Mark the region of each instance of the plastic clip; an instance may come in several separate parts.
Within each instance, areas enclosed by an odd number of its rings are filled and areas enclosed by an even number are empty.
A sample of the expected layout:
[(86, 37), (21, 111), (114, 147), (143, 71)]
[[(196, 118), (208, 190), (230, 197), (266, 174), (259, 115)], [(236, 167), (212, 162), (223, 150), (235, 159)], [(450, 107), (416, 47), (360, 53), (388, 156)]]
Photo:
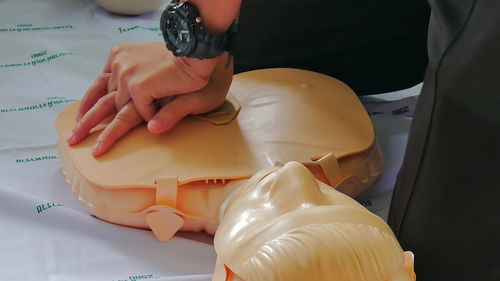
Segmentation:
[(170, 240), (173, 235), (184, 225), (184, 218), (176, 212), (177, 202), (177, 194), (178, 186), (177, 177), (163, 177), (156, 179), (156, 209), (146, 215), (145, 219), (157, 239), (163, 242)]

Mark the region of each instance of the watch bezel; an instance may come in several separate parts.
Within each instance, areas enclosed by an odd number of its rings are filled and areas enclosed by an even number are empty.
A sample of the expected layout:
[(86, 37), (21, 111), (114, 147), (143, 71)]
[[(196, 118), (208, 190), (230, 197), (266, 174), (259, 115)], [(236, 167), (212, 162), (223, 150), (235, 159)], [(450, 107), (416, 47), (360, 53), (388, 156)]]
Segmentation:
[[(195, 7), (184, 2), (172, 1), (167, 7), (167, 8), (163, 13), (161, 19), (161, 29), (167, 48), (176, 56), (188, 57), (193, 53), (196, 48), (197, 40), (196, 35), (197, 37), (196, 18), (200, 15)], [(184, 32), (188, 37), (179, 42), (179, 38), (178, 33)], [(178, 34), (173, 34), (174, 31)], [(183, 29), (179, 29), (180, 26)]]
[[(217, 57), (226, 51), (230, 51), (234, 39), (238, 30), (238, 22), (235, 20), (224, 34), (211, 34), (207, 33), (203, 25), (199, 12), (196, 7), (188, 2), (181, 2), (178, 0), (172, 0), (163, 13), (161, 17), (160, 26), (166, 45), (167, 49), (171, 51), (174, 56), (187, 57), (201, 59), (209, 59)], [(180, 31), (186, 33), (187, 37), (183, 40), (179, 41), (180, 36), (179, 35)]]

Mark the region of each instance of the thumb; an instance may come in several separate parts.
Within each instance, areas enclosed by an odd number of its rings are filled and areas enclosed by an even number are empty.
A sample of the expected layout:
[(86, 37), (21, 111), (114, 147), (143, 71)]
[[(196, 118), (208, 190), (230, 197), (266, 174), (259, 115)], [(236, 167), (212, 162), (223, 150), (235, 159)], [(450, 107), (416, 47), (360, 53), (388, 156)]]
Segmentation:
[(174, 127), (176, 123), (180, 121), (184, 117), (191, 113), (193, 109), (193, 103), (190, 102), (190, 95), (180, 95), (168, 103), (163, 106), (154, 116), (148, 123), (148, 129), (151, 133), (155, 134), (159, 134), (167, 131)]

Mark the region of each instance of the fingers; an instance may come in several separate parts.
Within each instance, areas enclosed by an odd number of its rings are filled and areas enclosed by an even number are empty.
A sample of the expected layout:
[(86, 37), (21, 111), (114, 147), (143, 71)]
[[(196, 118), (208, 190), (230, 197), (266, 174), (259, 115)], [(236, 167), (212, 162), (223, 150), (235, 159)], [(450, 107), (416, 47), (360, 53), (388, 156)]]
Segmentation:
[(115, 92), (113, 92), (100, 98), (91, 109), (87, 111), (85, 115), (78, 121), (73, 130), (66, 140), (69, 145), (74, 145), (80, 142), (87, 137), (91, 129), (98, 125), (104, 119), (115, 112), (116, 112), (115, 107), (114, 100), (115, 96)]
[(110, 73), (112, 64), (115, 60), (116, 56), (124, 49), (125, 44), (120, 44), (122, 45), (114, 45), (111, 49), (108, 55), (108, 57), (104, 67), (102, 71), (104, 73)]
[(155, 105), (154, 101), (168, 96), (176, 96), (191, 93), (199, 90), (205, 87), (208, 83), (211, 75), (217, 63), (217, 59), (206, 59), (204, 60), (176, 57), (167, 52), (167, 57), (161, 62), (148, 68), (142, 68), (129, 77), (125, 83), (132, 99), (138, 111), (145, 120), (149, 122), (158, 110)]
[(221, 105), (224, 101), (232, 80), (233, 69), (231, 64), (229, 68), (225, 68), (225, 60), (221, 59), (217, 65), (214, 72), (210, 78), (209, 83), (202, 89), (196, 92), (177, 96), (172, 100), (166, 103), (165, 99), (162, 99), (161, 104), (163, 105), (156, 115), (148, 122), (148, 128), (151, 133), (159, 134), (171, 129), (178, 121), (187, 115), (192, 114), (199, 114), (207, 112), (216, 108)]
[(115, 83), (118, 90), (115, 100), (116, 109), (120, 109), (126, 105), (131, 98), (130, 92), (130, 88), (128, 84), (129, 77), (134, 75), (134, 68), (120, 68), (121, 64), (119, 63), (115, 63), (112, 68), (113, 73), (115, 73), (116, 77)]
[(139, 114), (149, 122), (159, 109), (155, 106), (155, 100), (168, 96), (173, 96), (190, 93), (197, 91), (205, 87), (219, 59), (208, 59), (204, 60), (175, 57), (161, 44), (149, 43), (141, 44), (120, 44), (113, 47), (109, 55), (103, 71), (112, 73), (108, 85), (108, 90), (117, 90), (116, 107), (121, 108), (132, 98)]
[(108, 60), (105, 66), (104, 71), (109, 70), (111, 73), (108, 83), (108, 91), (117, 91), (115, 98), (115, 106), (118, 110), (124, 107), (128, 102), (132, 98), (130, 97), (128, 81), (130, 76), (134, 76), (135, 66), (129, 66), (128, 60), (123, 55), (123, 50), (125, 49), (125, 45), (115, 45), (110, 53)]
[[(94, 150), (94, 155), (98, 156), (108, 150), (114, 142), (143, 119), (148, 121), (148, 129), (153, 133), (161, 133), (170, 129), (181, 119), (189, 114), (196, 114), (206, 112), (213, 109), (222, 103), (230, 83), (232, 73), (224, 65), (225, 60), (218, 59), (202, 60), (177, 58), (164, 49), (163, 44), (134, 44), (130, 45), (117, 45), (112, 48), (102, 74), (88, 92), (81, 108), (80, 114), (84, 116), (75, 127), (73, 133), (68, 139), (68, 144), (73, 145), (84, 139), (92, 128), (118, 109), (119, 114), (103, 132)], [(169, 97), (167, 102), (158, 110), (157, 104), (159, 99)], [(113, 94), (105, 94), (111, 90)]]
[(135, 105), (137, 110), (142, 117), (148, 122), (151, 120), (158, 110), (154, 103), (155, 99), (151, 96), (147, 94), (146, 87), (144, 87), (138, 83), (132, 83), (129, 87), (130, 91), (130, 95)]
[(111, 73), (108, 82), (107, 86), (108, 92), (112, 91), (116, 91), (115, 102), (115, 106), (118, 111), (125, 106), (128, 102), (130, 100), (130, 96), (126, 82), (133, 69), (128, 68), (124, 66), (123, 62), (120, 62), (119, 54), (120, 45), (112, 47), (114, 48), (110, 53), (109, 58), (104, 70), (109, 70)]
[(95, 145), (93, 148), (92, 153), (94, 157), (100, 156), (108, 151), (116, 141), (124, 135), (130, 130), (140, 124), (143, 120), (136, 110), (132, 102), (130, 101), (117, 113), (115, 117), (109, 125), (103, 130), (99, 136)]
[(111, 49), (104, 67), (102, 72), (91, 86), (87, 91), (82, 100), (77, 116), (77, 121), (79, 121), (85, 114), (98, 100), (109, 92), (113, 91), (117, 89), (116, 80), (116, 75), (111, 75), (111, 66), (115, 58), (118, 54), (124, 47), (124, 45), (114, 45)]
[(118, 89), (118, 85), (117, 81), (118, 73), (116, 72), (111, 72), (110, 75), (107, 86), (108, 92), (116, 91)]
[(193, 104), (189, 102), (193, 97), (190, 95), (181, 95), (183, 96), (178, 96), (170, 102), (166, 104), (155, 114), (153, 118), (149, 121), (147, 126), (149, 131), (154, 134), (159, 134), (169, 130), (180, 120), (187, 115), (190, 114), (193, 109)]
[(85, 94), (81, 102), (77, 117), (78, 122), (88, 110), (93, 107), (96, 102), (102, 97), (107, 94), (107, 88), (108, 82), (110, 78), (110, 73), (101, 73), (94, 82), (89, 88)]
[(121, 89), (119, 90), (118, 90), (116, 95), (115, 98), (115, 106), (118, 110), (124, 107), (130, 100), (130, 96), (128, 92), (122, 89)]

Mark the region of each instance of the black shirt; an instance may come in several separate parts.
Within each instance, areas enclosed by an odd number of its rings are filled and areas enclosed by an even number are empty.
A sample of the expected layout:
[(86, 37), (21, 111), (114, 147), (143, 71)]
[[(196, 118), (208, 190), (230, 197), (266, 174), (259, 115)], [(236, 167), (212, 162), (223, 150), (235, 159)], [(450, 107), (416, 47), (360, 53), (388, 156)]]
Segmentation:
[(235, 61), (235, 73), (256, 69), (275, 67), (291, 67), (312, 70), (332, 76), (347, 83), (359, 95), (384, 92), (410, 87), (422, 81), (427, 62), (426, 41), (429, 10), (427, 2), (423, 0), (309, 0), (305, 1), (291, 0), (270, 1), (258, 0), (243, 1), (240, 14), (240, 34), (234, 45)]

